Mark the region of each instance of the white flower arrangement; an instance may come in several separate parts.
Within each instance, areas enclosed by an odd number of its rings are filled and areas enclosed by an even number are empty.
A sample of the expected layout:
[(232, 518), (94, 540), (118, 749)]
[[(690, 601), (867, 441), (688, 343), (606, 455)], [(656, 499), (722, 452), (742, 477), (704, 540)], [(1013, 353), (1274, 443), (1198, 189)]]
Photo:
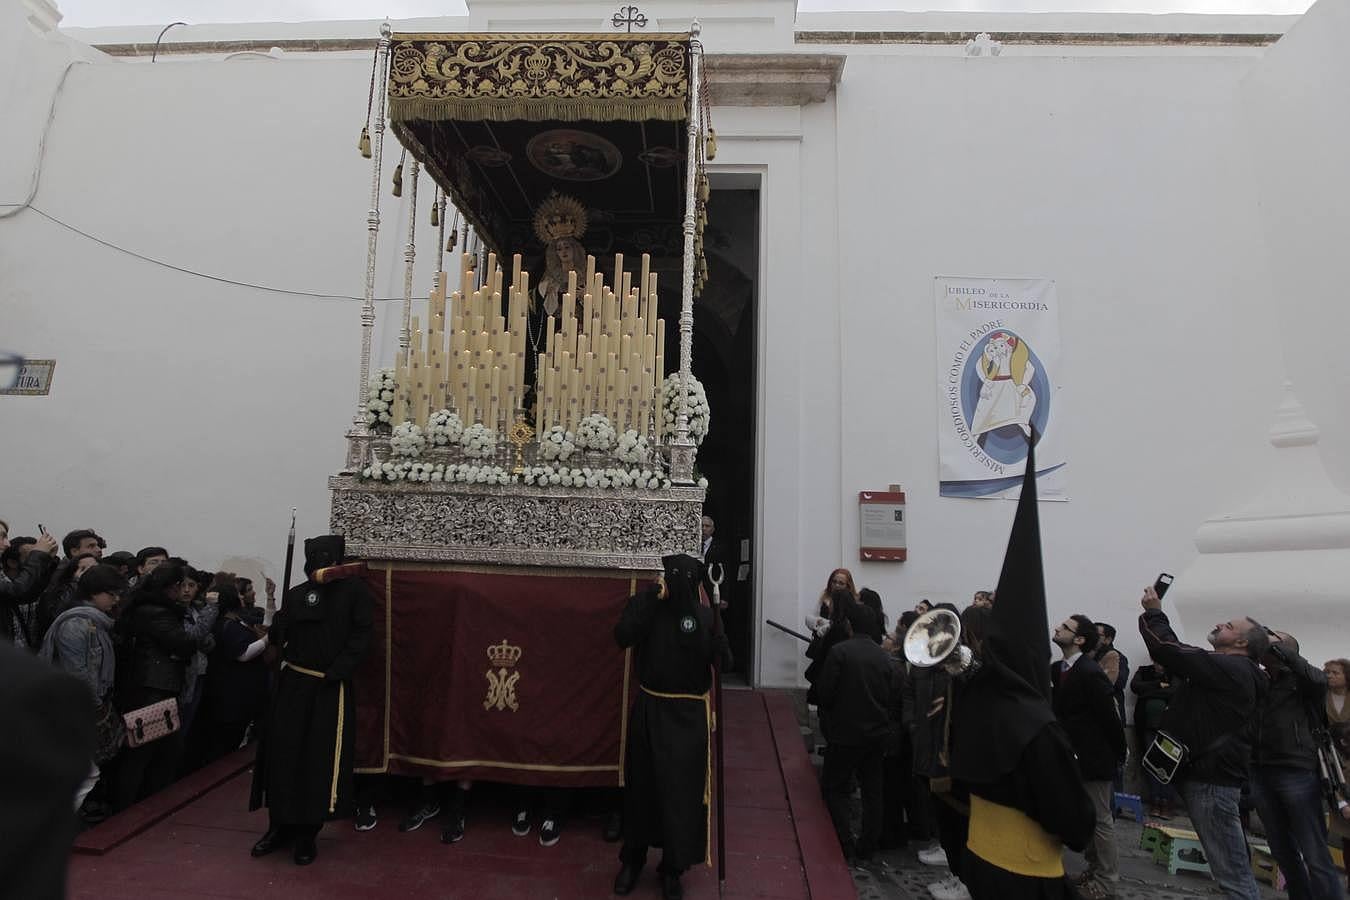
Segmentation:
[(541, 436), (539, 450), (539, 455), (546, 461), (568, 460), (577, 450), (574, 435), (561, 425), (554, 425)]
[(443, 446), (459, 443), (463, 435), (464, 428), (461, 419), (457, 414), (446, 409), (441, 409), (429, 415), (426, 436), (431, 446)]
[(406, 421), (394, 427), (390, 443), (392, 452), (398, 456), (414, 459), (420, 456), (427, 444), (427, 440), (421, 428), (413, 422)]
[[(701, 445), (709, 430), (710, 418), (710, 409), (705, 391), (701, 383), (690, 374), (687, 392), (689, 434), (695, 445)], [(662, 390), (662, 398), (664, 421), (663, 433), (667, 440), (674, 440), (679, 403), (679, 391), (681, 383), (680, 373), (675, 373), (665, 380)]]
[(473, 484), (495, 484), (504, 485), (517, 481), (516, 477), (508, 470), (500, 466), (482, 466), (466, 463), (448, 465), (445, 470), (444, 481), (451, 482)]
[(578, 426), (575, 437), (575, 442), (578, 448), (599, 451), (608, 451), (614, 444), (617, 437), (617, 432), (609, 419), (602, 414), (592, 413), (583, 418)]
[(526, 485), (573, 487), (599, 489), (627, 488), (654, 489), (670, 488), (671, 482), (659, 470), (632, 468), (574, 468), (563, 466), (544, 465), (526, 468), (521, 477)]
[(497, 484), (504, 485), (516, 482), (518, 478), (506, 469), (499, 466), (481, 466), (464, 463), (458, 464), (429, 463), (405, 461), (377, 462), (362, 471), (361, 476), (366, 479), (381, 481), (409, 481), (433, 483)]
[(464, 429), (459, 442), (464, 454), (470, 458), (479, 459), (489, 458), (495, 453), (497, 444), (497, 434), (482, 423), (476, 423)]
[(392, 426), (392, 407), (396, 385), (393, 369), (379, 369), (370, 379), (363, 413), (366, 425), (370, 430), (388, 432)]
[(633, 429), (629, 429), (617, 438), (616, 455), (620, 461), (631, 464), (646, 464), (650, 459), (650, 449), (646, 437)]

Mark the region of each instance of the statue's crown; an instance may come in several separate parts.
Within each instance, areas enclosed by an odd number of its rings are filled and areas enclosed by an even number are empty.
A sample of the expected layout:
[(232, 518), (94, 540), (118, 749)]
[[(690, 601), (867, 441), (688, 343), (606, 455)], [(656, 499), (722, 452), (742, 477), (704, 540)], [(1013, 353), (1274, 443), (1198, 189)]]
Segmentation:
[(519, 661), (523, 652), (521, 647), (508, 644), (504, 638), (500, 644), (490, 645), (486, 651), (492, 666), (501, 668), (512, 667)]
[(583, 205), (573, 197), (560, 194), (555, 191), (539, 206), (534, 218), (535, 233), (545, 245), (561, 238), (581, 239), (587, 229), (588, 217)]

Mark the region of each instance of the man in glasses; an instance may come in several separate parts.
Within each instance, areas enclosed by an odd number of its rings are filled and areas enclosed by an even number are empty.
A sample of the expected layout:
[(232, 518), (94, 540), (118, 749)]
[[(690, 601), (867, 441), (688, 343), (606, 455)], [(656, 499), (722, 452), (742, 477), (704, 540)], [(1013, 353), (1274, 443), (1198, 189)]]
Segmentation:
[(1114, 895), (1120, 877), (1114, 837), (1112, 802), (1113, 780), (1117, 767), (1124, 758), (1126, 746), (1123, 725), (1115, 706), (1111, 682), (1092, 655), (1100, 636), (1092, 619), (1082, 614), (1070, 616), (1054, 629), (1052, 639), (1063, 658), (1052, 667), (1052, 707), (1076, 754), (1086, 790), (1092, 799), (1095, 815), (1094, 837), (1083, 853), (1089, 866), (1077, 879), (1081, 896), (1090, 900), (1101, 900)]

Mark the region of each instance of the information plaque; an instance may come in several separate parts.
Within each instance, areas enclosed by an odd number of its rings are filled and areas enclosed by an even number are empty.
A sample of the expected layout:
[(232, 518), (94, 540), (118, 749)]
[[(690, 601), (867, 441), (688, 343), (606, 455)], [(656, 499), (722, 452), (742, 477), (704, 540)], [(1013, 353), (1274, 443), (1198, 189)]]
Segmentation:
[(899, 491), (864, 491), (859, 493), (860, 533), (860, 561), (866, 562), (885, 561), (905, 561), (907, 557), (905, 494)]

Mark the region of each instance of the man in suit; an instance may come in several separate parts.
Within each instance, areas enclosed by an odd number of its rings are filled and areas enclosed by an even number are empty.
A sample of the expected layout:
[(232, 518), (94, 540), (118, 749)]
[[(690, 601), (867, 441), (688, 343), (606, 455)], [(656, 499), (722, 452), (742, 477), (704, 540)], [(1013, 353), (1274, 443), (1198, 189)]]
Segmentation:
[(1080, 894), (1088, 900), (1100, 900), (1114, 896), (1119, 874), (1113, 831), (1112, 784), (1117, 767), (1124, 758), (1126, 746), (1123, 725), (1115, 704), (1113, 684), (1092, 656), (1099, 639), (1098, 629), (1090, 618), (1082, 614), (1069, 617), (1054, 629), (1052, 639), (1063, 657), (1051, 669), (1053, 712), (1065, 731), (1076, 754), (1086, 789), (1092, 800), (1095, 814), (1094, 837), (1083, 853), (1089, 866), (1078, 878)]
[(0, 643), (0, 722), (4, 723), (6, 738), (0, 742), (0, 886), (0, 895), (28, 900), (59, 900), (65, 896), (67, 860), (76, 831), (75, 792), (91, 768), (95, 743), (94, 704), (88, 688), (81, 681), (12, 646)]

